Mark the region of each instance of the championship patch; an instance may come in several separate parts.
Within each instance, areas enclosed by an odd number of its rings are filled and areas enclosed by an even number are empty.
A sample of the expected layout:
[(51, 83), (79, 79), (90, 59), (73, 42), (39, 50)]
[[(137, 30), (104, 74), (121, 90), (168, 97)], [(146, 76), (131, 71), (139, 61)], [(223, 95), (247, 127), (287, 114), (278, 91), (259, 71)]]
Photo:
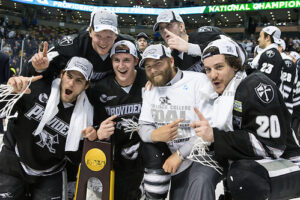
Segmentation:
[(267, 57), (271, 58), (274, 57), (275, 53), (273, 50), (270, 50), (266, 51), (266, 53)]
[(233, 123), (232, 121), (233, 125), (234, 126), (239, 127), (241, 130), (242, 121), (242, 117), (240, 117), (233, 115)]
[(59, 41), (59, 45), (62, 46), (68, 46), (73, 44), (73, 41), (74, 37), (70, 36), (65, 36)]
[(269, 103), (273, 100), (274, 96), (274, 91), (271, 85), (265, 85), (267, 84), (260, 83), (255, 89), (256, 94), (260, 100), (264, 103)]
[(242, 112), (242, 102), (235, 100), (234, 101), (233, 109), (238, 112)]

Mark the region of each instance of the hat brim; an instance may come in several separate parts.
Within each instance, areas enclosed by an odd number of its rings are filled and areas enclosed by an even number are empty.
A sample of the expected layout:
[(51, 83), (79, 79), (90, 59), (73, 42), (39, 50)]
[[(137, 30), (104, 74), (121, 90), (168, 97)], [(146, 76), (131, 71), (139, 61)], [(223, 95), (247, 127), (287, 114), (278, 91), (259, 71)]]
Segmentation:
[(75, 67), (71, 66), (66, 68), (63, 70), (68, 71), (77, 71), (81, 73), (87, 82), (88, 80), (89, 82), (89, 79), (84, 71), (77, 67)]
[(109, 30), (113, 32), (118, 35), (118, 29), (114, 26), (104, 24), (100, 24), (98, 25), (94, 25), (94, 30), (95, 32), (99, 32), (105, 30)]

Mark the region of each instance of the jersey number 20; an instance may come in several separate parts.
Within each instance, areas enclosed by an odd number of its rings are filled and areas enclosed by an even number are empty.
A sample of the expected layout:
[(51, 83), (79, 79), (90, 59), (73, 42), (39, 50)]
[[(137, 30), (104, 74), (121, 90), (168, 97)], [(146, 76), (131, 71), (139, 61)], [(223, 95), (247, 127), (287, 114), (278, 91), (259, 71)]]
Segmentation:
[(265, 138), (279, 138), (280, 136), (280, 126), (279, 121), (277, 115), (271, 115), (270, 117), (268, 116), (257, 116), (256, 119), (256, 123), (260, 126), (257, 130), (257, 134), (262, 137)]

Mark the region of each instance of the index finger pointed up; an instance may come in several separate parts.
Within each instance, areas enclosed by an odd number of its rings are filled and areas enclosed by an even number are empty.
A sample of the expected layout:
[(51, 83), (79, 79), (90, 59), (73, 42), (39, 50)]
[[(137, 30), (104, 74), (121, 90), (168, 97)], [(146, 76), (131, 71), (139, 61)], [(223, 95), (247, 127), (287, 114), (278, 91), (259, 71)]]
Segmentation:
[(194, 111), (195, 111), (200, 121), (207, 121), (200, 111), (195, 107), (194, 106)]
[(177, 36), (177, 35), (167, 29), (165, 29), (166, 33), (170, 35), (172, 37)]
[(43, 43), (43, 57), (47, 57), (48, 47), (48, 43), (49, 42), (45, 41)]

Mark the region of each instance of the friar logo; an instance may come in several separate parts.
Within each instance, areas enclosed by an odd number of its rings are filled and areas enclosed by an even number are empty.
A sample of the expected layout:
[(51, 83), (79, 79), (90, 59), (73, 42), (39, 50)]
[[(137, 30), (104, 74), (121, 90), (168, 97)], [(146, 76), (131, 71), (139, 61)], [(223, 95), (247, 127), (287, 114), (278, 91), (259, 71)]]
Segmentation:
[(270, 85), (268, 85), (261, 83), (255, 88), (255, 91), (260, 100), (265, 103), (269, 103), (273, 100), (274, 96), (274, 92), (272, 86)]
[(168, 101), (170, 100), (167, 96), (165, 97), (160, 97), (159, 100), (162, 105), (170, 105), (172, 104)]
[(38, 145), (43, 148), (46, 146), (47, 146), (47, 147), (51, 153), (56, 153), (56, 150), (53, 148), (53, 144), (57, 144), (59, 143), (58, 140), (58, 134), (57, 134), (54, 136), (47, 132), (48, 131), (43, 130), (39, 135), (40, 137), (40, 141), (36, 143)]
[(266, 52), (266, 55), (270, 58), (272, 58), (275, 54), (276, 53), (272, 50), (270, 50)]
[(73, 39), (75, 39), (71, 36), (66, 36), (62, 38), (59, 43), (60, 46), (66, 46), (74, 44), (73, 43)]

